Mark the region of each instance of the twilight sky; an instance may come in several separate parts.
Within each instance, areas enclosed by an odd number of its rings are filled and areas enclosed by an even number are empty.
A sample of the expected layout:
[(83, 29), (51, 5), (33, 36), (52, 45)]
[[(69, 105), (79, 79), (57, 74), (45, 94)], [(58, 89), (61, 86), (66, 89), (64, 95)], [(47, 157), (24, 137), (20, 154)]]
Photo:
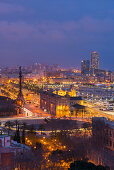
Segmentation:
[(22, 65), (32, 64), (30, 63), (38, 62), (46, 64), (51, 64), (55, 63), (60, 64), (67, 66), (75, 66), (80, 67), (80, 63), (82, 59), (90, 59), (90, 55), (91, 51), (95, 50), (99, 52), (100, 58), (100, 66), (101, 68), (114, 70), (114, 0), (0, 0), (0, 65), (10, 65), (10, 66), (23, 64)]

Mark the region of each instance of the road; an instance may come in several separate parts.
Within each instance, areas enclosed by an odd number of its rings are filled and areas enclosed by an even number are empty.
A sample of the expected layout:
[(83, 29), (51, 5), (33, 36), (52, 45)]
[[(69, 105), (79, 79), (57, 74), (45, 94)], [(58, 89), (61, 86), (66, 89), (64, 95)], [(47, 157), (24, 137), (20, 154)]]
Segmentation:
[(114, 121), (114, 112), (108, 112), (99, 110), (99, 109), (100, 108), (95, 105), (89, 102), (88, 102), (84, 104), (90, 112), (93, 112), (91, 113), (95, 116), (93, 117), (105, 117), (113, 121)]
[[(35, 117), (33, 116), (40, 117), (44, 117), (51, 116), (51, 115), (47, 113), (40, 109), (40, 95), (36, 94), (35, 93), (30, 91), (26, 89), (23, 89), (23, 94), (26, 102), (23, 109), (23, 115), (26, 117)], [(113, 113), (109, 112), (107, 112), (99, 110), (99, 108), (95, 105), (89, 102), (85, 103), (85, 105), (86, 106), (88, 111), (92, 113), (93, 114), (87, 115), (86, 114), (86, 119), (90, 118), (94, 116), (99, 117), (105, 117), (111, 120), (114, 120), (114, 116)], [(6, 83), (6, 84), (8, 88), (3, 90), (7, 90), (5, 91), (9, 92), (11, 98), (15, 99), (16, 98), (16, 94), (12, 94), (14, 93), (10, 91), (7, 89), (12, 89), (14, 88), (16, 92), (17, 90), (18, 92), (18, 88), (14, 87), (15, 86), (14, 85)]]

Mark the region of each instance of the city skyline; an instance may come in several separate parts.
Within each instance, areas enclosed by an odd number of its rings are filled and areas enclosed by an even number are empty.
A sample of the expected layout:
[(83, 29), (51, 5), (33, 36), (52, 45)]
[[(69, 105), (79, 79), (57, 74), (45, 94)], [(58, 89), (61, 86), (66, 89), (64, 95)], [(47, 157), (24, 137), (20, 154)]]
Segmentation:
[(102, 1), (98, 1), (92, 2), (89, 0), (85, 2), (83, 1), (59, 1), (45, 1), (45, 3), (40, 0), (32, 2), (31, 0), (26, 1), (28, 2), (10, 0), (10, 1), (5, 0), (5, 1), (0, 0), (0, 43), (1, 45), (0, 50), (1, 62), (1, 66), (5, 66), (7, 65), (11, 66), (16, 65), (28, 65), (37, 62), (47, 64), (51, 64), (55, 63), (60, 64), (67, 66), (75, 66), (80, 68), (80, 64), (81, 60), (90, 59), (90, 55), (92, 51), (96, 51), (99, 53), (100, 65), (101, 69), (113, 70), (114, 57), (113, 56), (114, 51), (113, 46), (114, 32), (113, 34), (114, 26), (113, 22), (114, 14), (113, 10), (114, 2), (111, 0), (109, 4), (109, 2), (104, 2), (102, 6)]
[(98, 169), (107, 170), (114, 170), (114, 55), (114, 50), (113, 46), (114, 42), (114, 0), (107, 1), (105, 0), (49, 0), (0, 0), (0, 170), (12, 169), (27, 170), (52, 169), (75, 170), (73, 169), (84, 170)]

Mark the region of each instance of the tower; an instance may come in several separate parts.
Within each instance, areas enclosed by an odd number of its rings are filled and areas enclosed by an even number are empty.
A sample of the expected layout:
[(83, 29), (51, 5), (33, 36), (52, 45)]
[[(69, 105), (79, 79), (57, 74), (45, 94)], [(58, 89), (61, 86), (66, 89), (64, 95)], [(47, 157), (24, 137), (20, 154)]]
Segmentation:
[(81, 74), (84, 75), (89, 74), (90, 65), (90, 61), (88, 60), (82, 60), (81, 63)]
[(22, 107), (24, 103), (24, 98), (22, 92), (22, 76), (21, 65), (19, 68), (19, 93), (17, 97), (17, 101), (16, 99), (18, 105)]
[(99, 69), (99, 54), (95, 51), (91, 53), (91, 69), (96, 70), (94, 69)]

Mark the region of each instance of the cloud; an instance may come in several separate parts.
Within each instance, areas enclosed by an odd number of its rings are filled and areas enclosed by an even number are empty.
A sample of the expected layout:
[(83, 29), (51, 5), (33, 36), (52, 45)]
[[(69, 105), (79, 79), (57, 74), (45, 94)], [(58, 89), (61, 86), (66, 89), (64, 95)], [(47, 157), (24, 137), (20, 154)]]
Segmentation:
[(23, 6), (15, 4), (7, 3), (0, 2), (0, 14), (7, 14), (16, 13), (16, 12), (19, 13), (17, 12), (22, 13), (26, 10), (25, 9)]
[(0, 32), (1, 36), (7, 39), (18, 40), (24, 39), (25, 38), (29, 36), (30, 36), (31, 33), (35, 31), (34, 30), (33, 26), (27, 24), (23, 22), (10, 22), (12, 23), (5, 21), (1, 21), (0, 24)]
[(113, 20), (109, 18), (103, 19), (94, 19), (90, 17), (85, 17), (81, 20), (80, 20), (79, 24), (81, 29), (82, 29), (86, 32), (95, 33), (103, 33), (110, 32), (114, 31), (114, 24)]
[[(25, 21), (10, 22), (4, 21), (0, 21), (0, 35), (6, 39), (15, 40), (34, 39), (42, 41), (50, 42), (51, 41), (62, 41), (70, 39), (70, 40), (73, 39), (73, 40), (78, 37), (79, 38), (81, 37), (82, 39), (82, 35), (90, 34), (92, 37), (97, 36), (94, 34), (97, 34), (101, 36), (114, 30), (114, 24), (112, 20), (108, 19), (102, 20), (97, 20), (89, 17), (85, 17), (78, 21), (75, 21), (59, 22), (53, 21), (44, 21), (37, 23), (32, 23), (32, 24), (24, 22)], [(86, 37), (88, 40), (89, 38), (88, 36), (88, 38)]]
[(61, 40), (65, 38), (65, 35), (63, 31), (61, 30), (59, 25), (55, 23), (48, 23), (48, 22), (36, 24), (30, 24), (20, 21), (22, 22), (13, 22), (1, 21), (0, 24), (0, 34), (3, 38), (12, 40), (16, 40), (31, 39), (37, 39), (45, 41), (56, 40)]

